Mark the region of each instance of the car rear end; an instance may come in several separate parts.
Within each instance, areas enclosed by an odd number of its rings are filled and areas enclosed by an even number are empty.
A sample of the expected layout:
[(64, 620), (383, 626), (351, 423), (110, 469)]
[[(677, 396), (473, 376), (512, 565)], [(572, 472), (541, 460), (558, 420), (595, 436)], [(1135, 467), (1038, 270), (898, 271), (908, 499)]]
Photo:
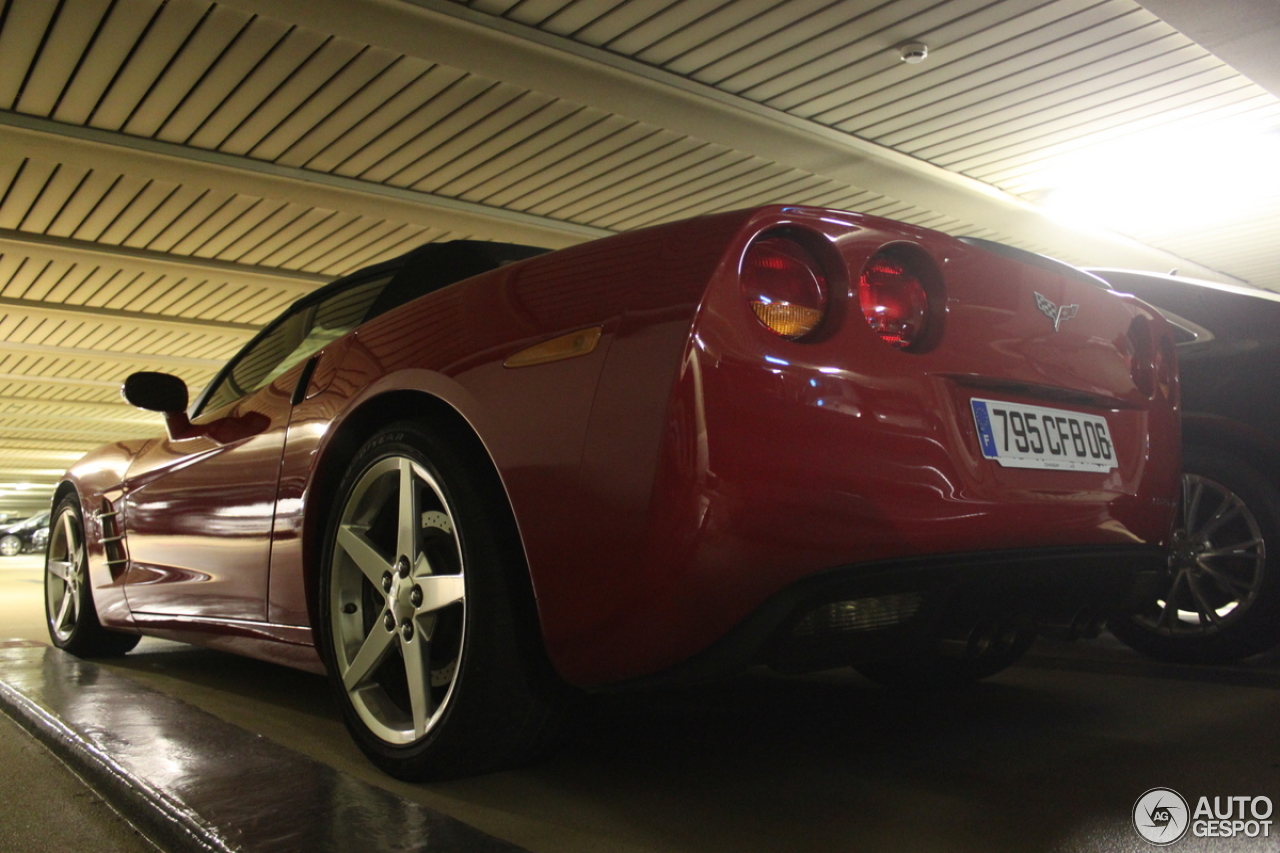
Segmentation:
[(1172, 334), (1159, 313), (1078, 270), (1016, 249), (970, 242), (873, 217), (799, 207), (756, 211), (733, 238), (697, 312), (671, 397), (640, 576), (631, 584), (628, 607), (613, 616), (618, 639), (660, 624), (631, 656), (635, 669), (693, 673), (757, 659), (795, 670), (897, 653), (905, 644), (934, 640), (944, 624), (959, 632), (993, 613), (1066, 634), (1084, 629), (1124, 602), (1139, 573), (1159, 571), (1175, 505), (1179, 459), (1178, 387)]

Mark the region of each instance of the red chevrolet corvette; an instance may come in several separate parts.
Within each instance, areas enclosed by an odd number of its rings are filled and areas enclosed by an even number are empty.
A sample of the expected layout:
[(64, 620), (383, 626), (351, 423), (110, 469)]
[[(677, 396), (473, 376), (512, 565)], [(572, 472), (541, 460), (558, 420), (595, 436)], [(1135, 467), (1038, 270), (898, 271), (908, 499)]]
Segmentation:
[(165, 414), (167, 436), (108, 444), (75, 464), (57, 490), (45, 585), (52, 641), (76, 655), (124, 653), (144, 634), (190, 641), (329, 674), (355, 740), (386, 771), (407, 778), (441, 777), (511, 765), (539, 751), (573, 688), (616, 689), (716, 675), (761, 662), (789, 672), (851, 664), (879, 682), (930, 687), (973, 681), (1013, 663), (1038, 631), (1079, 632), (1099, 623), (1163, 568), (1179, 482), (1178, 394), (1173, 335), (1159, 313), (1072, 267), (1023, 251), (842, 211), (773, 206), (664, 225), (559, 251), (468, 241), (430, 245), (339, 280), (300, 300), (249, 343), (190, 405), (183, 381), (163, 373), (133, 374), (123, 388), (130, 403)]

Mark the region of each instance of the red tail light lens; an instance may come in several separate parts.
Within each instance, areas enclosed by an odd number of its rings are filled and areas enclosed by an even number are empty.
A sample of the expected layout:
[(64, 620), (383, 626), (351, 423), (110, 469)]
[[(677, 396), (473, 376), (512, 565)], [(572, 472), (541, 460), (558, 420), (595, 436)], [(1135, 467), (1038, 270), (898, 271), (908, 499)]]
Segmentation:
[(1171, 334), (1166, 333), (1160, 337), (1157, 346), (1155, 371), (1158, 388), (1166, 398), (1172, 400), (1175, 405), (1179, 404), (1177, 378), (1177, 361), (1176, 346)]
[(923, 336), (928, 317), (929, 302), (927, 292), (918, 274), (912, 270), (908, 261), (885, 253), (872, 258), (859, 279), (859, 298), (863, 314), (872, 329), (881, 339), (898, 348), (907, 348)]
[(1155, 358), (1156, 350), (1150, 323), (1143, 317), (1139, 316), (1132, 321), (1127, 335), (1132, 356), (1130, 367), (1134, 384), (1142, 395), (1149, 398), (1155, 394)]
[(773, 236), (757, 240), (748, 249), (743, 262), (741, 279), (744, 295), (759, 321), (774, 333), (791, 340), (797, 340), (809, 334), (820, 324), (828, 306), (827, 283), (819, 263), (802, 245), (786, 237)]

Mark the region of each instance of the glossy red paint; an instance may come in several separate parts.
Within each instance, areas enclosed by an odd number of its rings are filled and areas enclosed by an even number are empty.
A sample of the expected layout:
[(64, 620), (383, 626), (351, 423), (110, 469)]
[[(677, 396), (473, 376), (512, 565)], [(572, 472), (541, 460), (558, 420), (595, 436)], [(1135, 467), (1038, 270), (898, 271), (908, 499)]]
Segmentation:
[(176, 439), (165, 437), (149, 445), (132, 463), (125, 480), (124, 516), (126, 520), (130, 566), (123, 580), (129, 605), (135, 613), (157, 613), (262, 622), (266, 620), (268, 569), (281, 454), (290, 417), (290, 395), (301, 371), (300, 364), (257, 393), (194, 419), (188, 432)]
[[(831, 569), (893, 559), (1021, 548), (1164, 543), (1172, 518), (1178, 467), (1177, 384), (1164, 383), (1150, 399), (1135, 386), (1124, 337), (1136, 317), (1167, 335), (1163, 319), (1143, 303), (922, 229), (840, 211), (769, 207), (647, 229), (521, 261), (440, 290), (372, 320), (224, 410), (195, 418), (196, 437), (112, 446), (87, 457), (68, 474), (89, 519), (106, 501), (123, 510), (131, 565), (124, 573), (107, 566), (98, 522), (90, 520), (90, 569), (102, 619), (111, 626), (191, 639), (307, 668), (323, 527), (335, 484), (355, 446), (376, 427), (404, 414), (458, 419), (475, 433), (499, 474), (519, 526), (549, 656), (563, 677), (579, 686), (603, 685), (657, 673), (701, 652), (789, 584)], [(973, 395), (1105, 413), (1122, 463), (1108, 474), (999, 468), (981, 455), (968, 405)], [(822, 262), (831, 290), (828, 315), (811, 338), (794, 343), (765, 330), (742, 297), (737, 267), (753, 238), (777, 232), (798, 240)], [(888, 246), (935, 270), (929, 331), (909, 351), (892, 347), (870, 331), (858, 306), (857, 279), (868, 259)], [(502, 367), (510, 354), (552, 337), (596, 324), (604, 328), (600, 344), (587, 356), (526, 368)], [(1059, 330), (1036, 306), (1037, 292), (1059, 305), (1078, 304), (1078, 315)]]

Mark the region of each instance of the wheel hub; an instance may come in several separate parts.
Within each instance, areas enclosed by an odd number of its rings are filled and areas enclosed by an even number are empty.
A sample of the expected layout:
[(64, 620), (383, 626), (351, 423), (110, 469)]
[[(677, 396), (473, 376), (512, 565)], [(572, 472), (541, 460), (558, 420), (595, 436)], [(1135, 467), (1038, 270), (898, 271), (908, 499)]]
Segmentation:
[[(388, 630), (394, 630), (396, 626), (410, 625), (417, 610), (416, 600), (421, 602), (421, 593), (412, 579), (408, 577), (408, 559), (401, 557), (396, 566), (396, 571), (390, 575), (389, 584), (384, 580), (386, 587), (386, 608), (392, 619), (387, 620)], [(412, 631), (407, 631), (405, 639), (412, 637)]]
[(1200, 571), (1199, 558), (1209, 547), (1208, 543), (1201, 540), (1190, 537), (1185, 530), (1179, 529), (1174, 532), (1172, 539), (1170, 551), (1170, 567), (1176, 571), (1181, 570)]

